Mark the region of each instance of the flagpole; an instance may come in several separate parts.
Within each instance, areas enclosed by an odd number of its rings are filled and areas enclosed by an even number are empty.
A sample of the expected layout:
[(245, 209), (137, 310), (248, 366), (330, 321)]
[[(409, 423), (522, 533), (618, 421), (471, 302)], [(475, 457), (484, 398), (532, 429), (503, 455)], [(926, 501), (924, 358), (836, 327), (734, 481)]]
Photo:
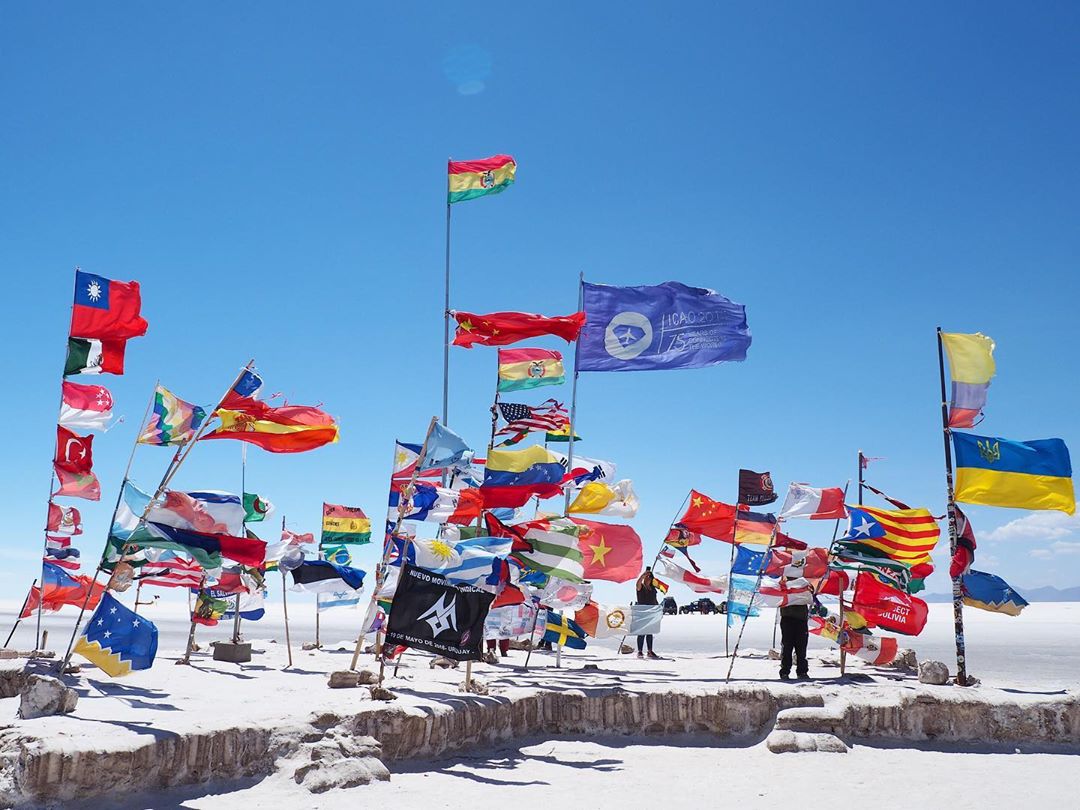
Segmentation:
[(204, 570), (200, 583), (194, 606), (191, 612), (191, 622), (184, 657), (176, 662), (185, 665), (190, 664), (190, 657), (193, 650), (197, 624), (196, 619), (196, 614), (199, 607), (199, 597), (203, 595), (207, 579), (207, 576)]
[[(844, 591), (843, 582), (838, 582), (838, 594), (840, 623), (838, 635), (838, 641), (843, 641), (844, 611)], [(846, 670), (846, 652), (841, 643), (840, 648), (840, 676), (844, 678)], [(838, 517), (834, 525), (834, 531), (827, 556), (831, 556), (836, 542), (840, 521)], [(859, 476), (859, 504), (862, 505), (862, 493), (863, 487), (861, 463), (860, 465)], [(850, 479), (845, 483), (844, 492), (844, 500), (846, 496), (850, 483)], [(860, 463), (863, 451), (859, 450)]]
[[(947, 498), (947, 509), (950, 545), (950, 562), (957, 550), (958, 536), (954, 489), (952, 452), (944, 364), (944, 357), (941, 326), (936, 328), (939, 369), (944, 457)], [(954, 634), (957, 662), (956, 684), (962, 686), (967, 686), (966, 649), (963, 620), (962, 581), (960, 577), (953, 577), (952, 582), (952, 597), (954, 621)]]
[[(573, 374), (569, 431), (569, 443), (567, 457), (568, 461), (567, 468), (568, 473), (573, 471), (573, 458), (576, 429), (576, 411), (578, 376), (579, 376), (578, 365), (580, 342), (580, 334), (579, 339), (575, 341), (574, 356), (574, 370)], [(564, 515), (568, 517), (573, 487), (573, 479), (568, 483), (565, 490)], [(583, 291), (584, 275), (582, 270), (579, 274), (578, 312), (583, 310)]]
[[(32, 592), (33, 588), (37, 586), (38, 581), (36, 578), (32, 584), (31, 588), (28, 592), (23, 604), (19, 611), (14, 624), (3, 646), (4, 649), (6, 649), (22, 619), (22, 612), (25, 610)], [(39, 602), (43, 600), (43, 593), (39, 593)]]
[[(754, 589), (751, 594), (749, 602), (747, 606), (747, 613), (743, 620), (729, 664), (729, 668), (725, 679), (725, 683), (730, 682), (733, 667), (745, 628), (751, 614), (754, 600), (760, 588), (760, 584), (764, 573), (764, 566), (760, 566)], [(779, 518), (774, 524), (769, 543), (766, 550), (766, 560), (770, 553), (775, 541), (780, 522)]]
[[(737, 533), (738, 518), (739, 512), (739, 504), (736, 502), (735, 516), (733, 522), (733, 530), (729, 564), (728, 588), (727, 597), (727, 605), (731, 606), (733, 564), (735, 556), (735, 537)], [(725, 612), (725, 657), (729, 657), (730, 615)], [(747, 618), (748, 616), (744, 618), (744, 625)]]
[[(247, 534), (246, 529), (246, 510), (245, 501), (246, 479), (246, 454), (247, 442), (241, 442), (241, 488), (240, 497), (243, 514), (241, 528), (242, 526), (242, 535), (246, 538)], [(233, 634), (232, 643), (237, 645), (240, 641), (240, 605), (241, 597), (239, 592), (235, 595), (234, 610)]]
[[(288, 616), (287, 607), (287, 598), (286, 575), (285, 569), (282, 568), (279, 561), (278, 567), (281, 574), (282, 586), (282, 596), (284, 620), (288, 661), (286, 668), (292, 667), (292, 660), (291, 641)], [(286, 518), (283, 513), (282, 518), (281, 529), (283, 537), (286, 530)]]
[[(205, 432), (215, 412), (242, 377), (254, 365), (254, 357), (241, 370), (229, 387), (222, 395), (213, 409), (203, 421), (193, 437), (178, 448), (157, 488), (132, 531), (135, 532), (145, 524), (149, 513), (187, 457), (191, 450)], [(93, 591), (91, 587), (81, 608), (64, 658), (59, 665), (58, 671), (62, 673), (70, 660), (71, 653), (80, 625)], [(120, 550), (120, 556), (105, 586), (106, 591), (110, 589), (119, 563), (123, 561), (130, 543), (125, 541)], [(133, 448), (114, 511), (114, 519), (123, 495), (135, 448)], [(96, 583), (104, 562), (105, 552), (108, 548), (108, 536), (92, 585)], [(144, 415), (144, 426), (139, 429), (139, 436), (144, 430), (146, 417)], [(148, 404), (147, 415), (150, 408)], [(111, 522), (109, 531), (111, 535)]]
[(451, 207), (448, 196), (446, 207), (445, 254), (444, 287), (444, 326), (443, 369), (442, 420), (444, 426), (448, 426), (448, 385), (450, 341), (450, 288), (451, 272), (450, 268), (451, 242)]

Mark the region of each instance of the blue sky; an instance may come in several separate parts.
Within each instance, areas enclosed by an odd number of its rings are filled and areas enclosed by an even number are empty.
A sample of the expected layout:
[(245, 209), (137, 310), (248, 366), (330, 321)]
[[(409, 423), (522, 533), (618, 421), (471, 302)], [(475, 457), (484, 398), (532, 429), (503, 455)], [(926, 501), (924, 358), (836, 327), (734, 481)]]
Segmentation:
[[(1080, 53), (1074, 43), (1080, 11), (1074, 4), (833, 4), (829, 6), (600, 3), (564, 9), (462, 4), (405, 11), (386, 5), (264, 3), (173, 7), (7, 4), (1, 13), (0, 257), (7, 302), (4, 497), (0, 591), (20, 600), (38, 561), (74, 267), (141, 283), (150, 332), (129, 345), (126, 376), (105, 379), (126, 421), (95, 440), (95, 466), (107, 493), (100, 504), (84, 504), (83, 554), (96, 558), (140, 414), (156, 378), (187, 399), (211, 404), (245, 361), (254, 356), (270, 390), (340, 417), (341, 444), (298, 457), (249, 452), (248, 487), (272, 499), (294, 530), (316, 530), (323, 499), (382, 513), (394, 437), (415, 441), (440, 407), (445, 161), (511, 152), (519, 162), (518, 183), (504, 195), (454, 207), (452, 306), (473, 311), (512, 309), (562, 315), (575, 309), (577, 276), (614, 285), (679, 281), (713, 288), (746, 305), (754, 340), (747, 362), (694, 371), (582, 375), (579, 392), (580, 453), (616, 461), (643, 501), (635, 524), (651, 555), (690, 486), (730, 501), (740, 466), (771, 471), (780, 489), (791, 480), (838, 486), (856, 475), (856, 451), (879, 457), (868, 480), (904, 501), (943, 510), (944, 489), (934, 328), (985, 332), (999, 344), (984, 432), (1020, 439), (1059, 436), (1078, 449), (1075, 309), (1080, 238)], [(1080, 584), (1080, 522), (1058, 514), (971, 508), (980, 543), (977, 565), (1023, 587)], [(452, 353), (451, 424), (478, 445), (485, 442), (495, 369), (493, 349)], [(184, 487), (240, 489), (240, 447), (220, 441), (199, 447), (177, 482)], [(135, 460), (134, 479), (152, 486), (167, 463), (167, 451), (142, 447)], [(700, 549), (702, 567), (726, 566), (726, 546)], [(812, 542), (828, 540), (831, 525), (791, 529)], [(628, 587), (602, 586), (604, 599), (628, 594)]]

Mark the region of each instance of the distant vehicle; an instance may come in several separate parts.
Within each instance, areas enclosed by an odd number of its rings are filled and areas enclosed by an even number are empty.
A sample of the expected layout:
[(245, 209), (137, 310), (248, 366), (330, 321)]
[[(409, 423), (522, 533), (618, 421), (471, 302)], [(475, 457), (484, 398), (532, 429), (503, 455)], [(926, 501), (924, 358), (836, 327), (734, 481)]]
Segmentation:
[(720, 612), (716, 604), (711, 599), (703, 597), (696, 601), (696, 612), (706, 615)]
[(680, 615), (692, 613), (697, 613), (699, 610), (699, 606), (697, 602), (693, 602), (679, 607), (678, 612)]
[(673, 597), (665, 597), (661, 603), (664, 616), (665, 615), (676, 615), (679, 611), (676, 601)]

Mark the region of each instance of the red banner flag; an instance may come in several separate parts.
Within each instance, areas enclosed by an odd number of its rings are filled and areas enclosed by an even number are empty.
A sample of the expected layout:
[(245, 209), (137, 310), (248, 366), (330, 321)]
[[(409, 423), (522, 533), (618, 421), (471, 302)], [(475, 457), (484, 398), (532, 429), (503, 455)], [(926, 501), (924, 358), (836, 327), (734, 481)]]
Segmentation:
[(535, 314), (516, 312), (499, 312), (482, 315), (464, 312), (453, 312), (454, 317), (458, 324), (453, 344), (469, 349), (474, 345), (507, 345), (522, 340), (547, 335), (557, 336), (568, 342), (574, 342), (586, 321), (585, 312), (578, 312), (568, 316), (547, 317)]
[(876, 626), (905, 635), (918, 635), (925, 626), (928, 616), (928, 608), (926, 602), (885, 584), (869, 573), (863, 572), (857, 575), (853, 603), (853, 608), (867, 620), (868, 625)]
[(605, 580), (615, 582), (625, 582), (635, 578), (642, 572), (643, 560), (642, 542), (638, 534), (630, 526), (610, 524), (576, 518), (570, 520), (583, 528), (579, 536), (578, 546), (583, 556), (584, 580)]
[(736, 512), (735, 506), (716, 501), (692, 489), (689, 505), (685, 513), (676, 524), (680, 527), (724, 542), (733, 543)]

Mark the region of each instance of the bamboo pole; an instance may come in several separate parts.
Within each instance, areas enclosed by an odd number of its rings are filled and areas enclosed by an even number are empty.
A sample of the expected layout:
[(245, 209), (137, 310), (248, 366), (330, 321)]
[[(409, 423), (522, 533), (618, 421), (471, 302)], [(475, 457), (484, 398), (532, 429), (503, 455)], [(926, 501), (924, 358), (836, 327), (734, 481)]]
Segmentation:
[[(939, 325), (937, 329), (937, 345), (939, 365), (942, 429), (945, 469), (948, 521), (950, 544), (950, 560), (956, 555), (958, 538), (953, 476), (953, 468), (951, 438), (951, 429), (949, 425), (948, 398), (946, 390), (942, 331)], [(963, 621), (962, 581), (960, 577), (953, 577), (952, 582), (952, 597), (954, 621), (954, 639), (956, 651), (957, 667), (956, 684), (962, 686), (968, 686), (966, 658), (966, 646)]]
[[(32, 584), (31, 588), (28, 592), (23, 604), (19, 611), (14, 624), (3, 646), (4, 649), (6, 649), (22, 619), (22, 613), (26, 608), (33, 588), (37, 586), (38, 579), (35, 579)], [(39, 593), (39, 602), (43, 600), (43, 593)]]

